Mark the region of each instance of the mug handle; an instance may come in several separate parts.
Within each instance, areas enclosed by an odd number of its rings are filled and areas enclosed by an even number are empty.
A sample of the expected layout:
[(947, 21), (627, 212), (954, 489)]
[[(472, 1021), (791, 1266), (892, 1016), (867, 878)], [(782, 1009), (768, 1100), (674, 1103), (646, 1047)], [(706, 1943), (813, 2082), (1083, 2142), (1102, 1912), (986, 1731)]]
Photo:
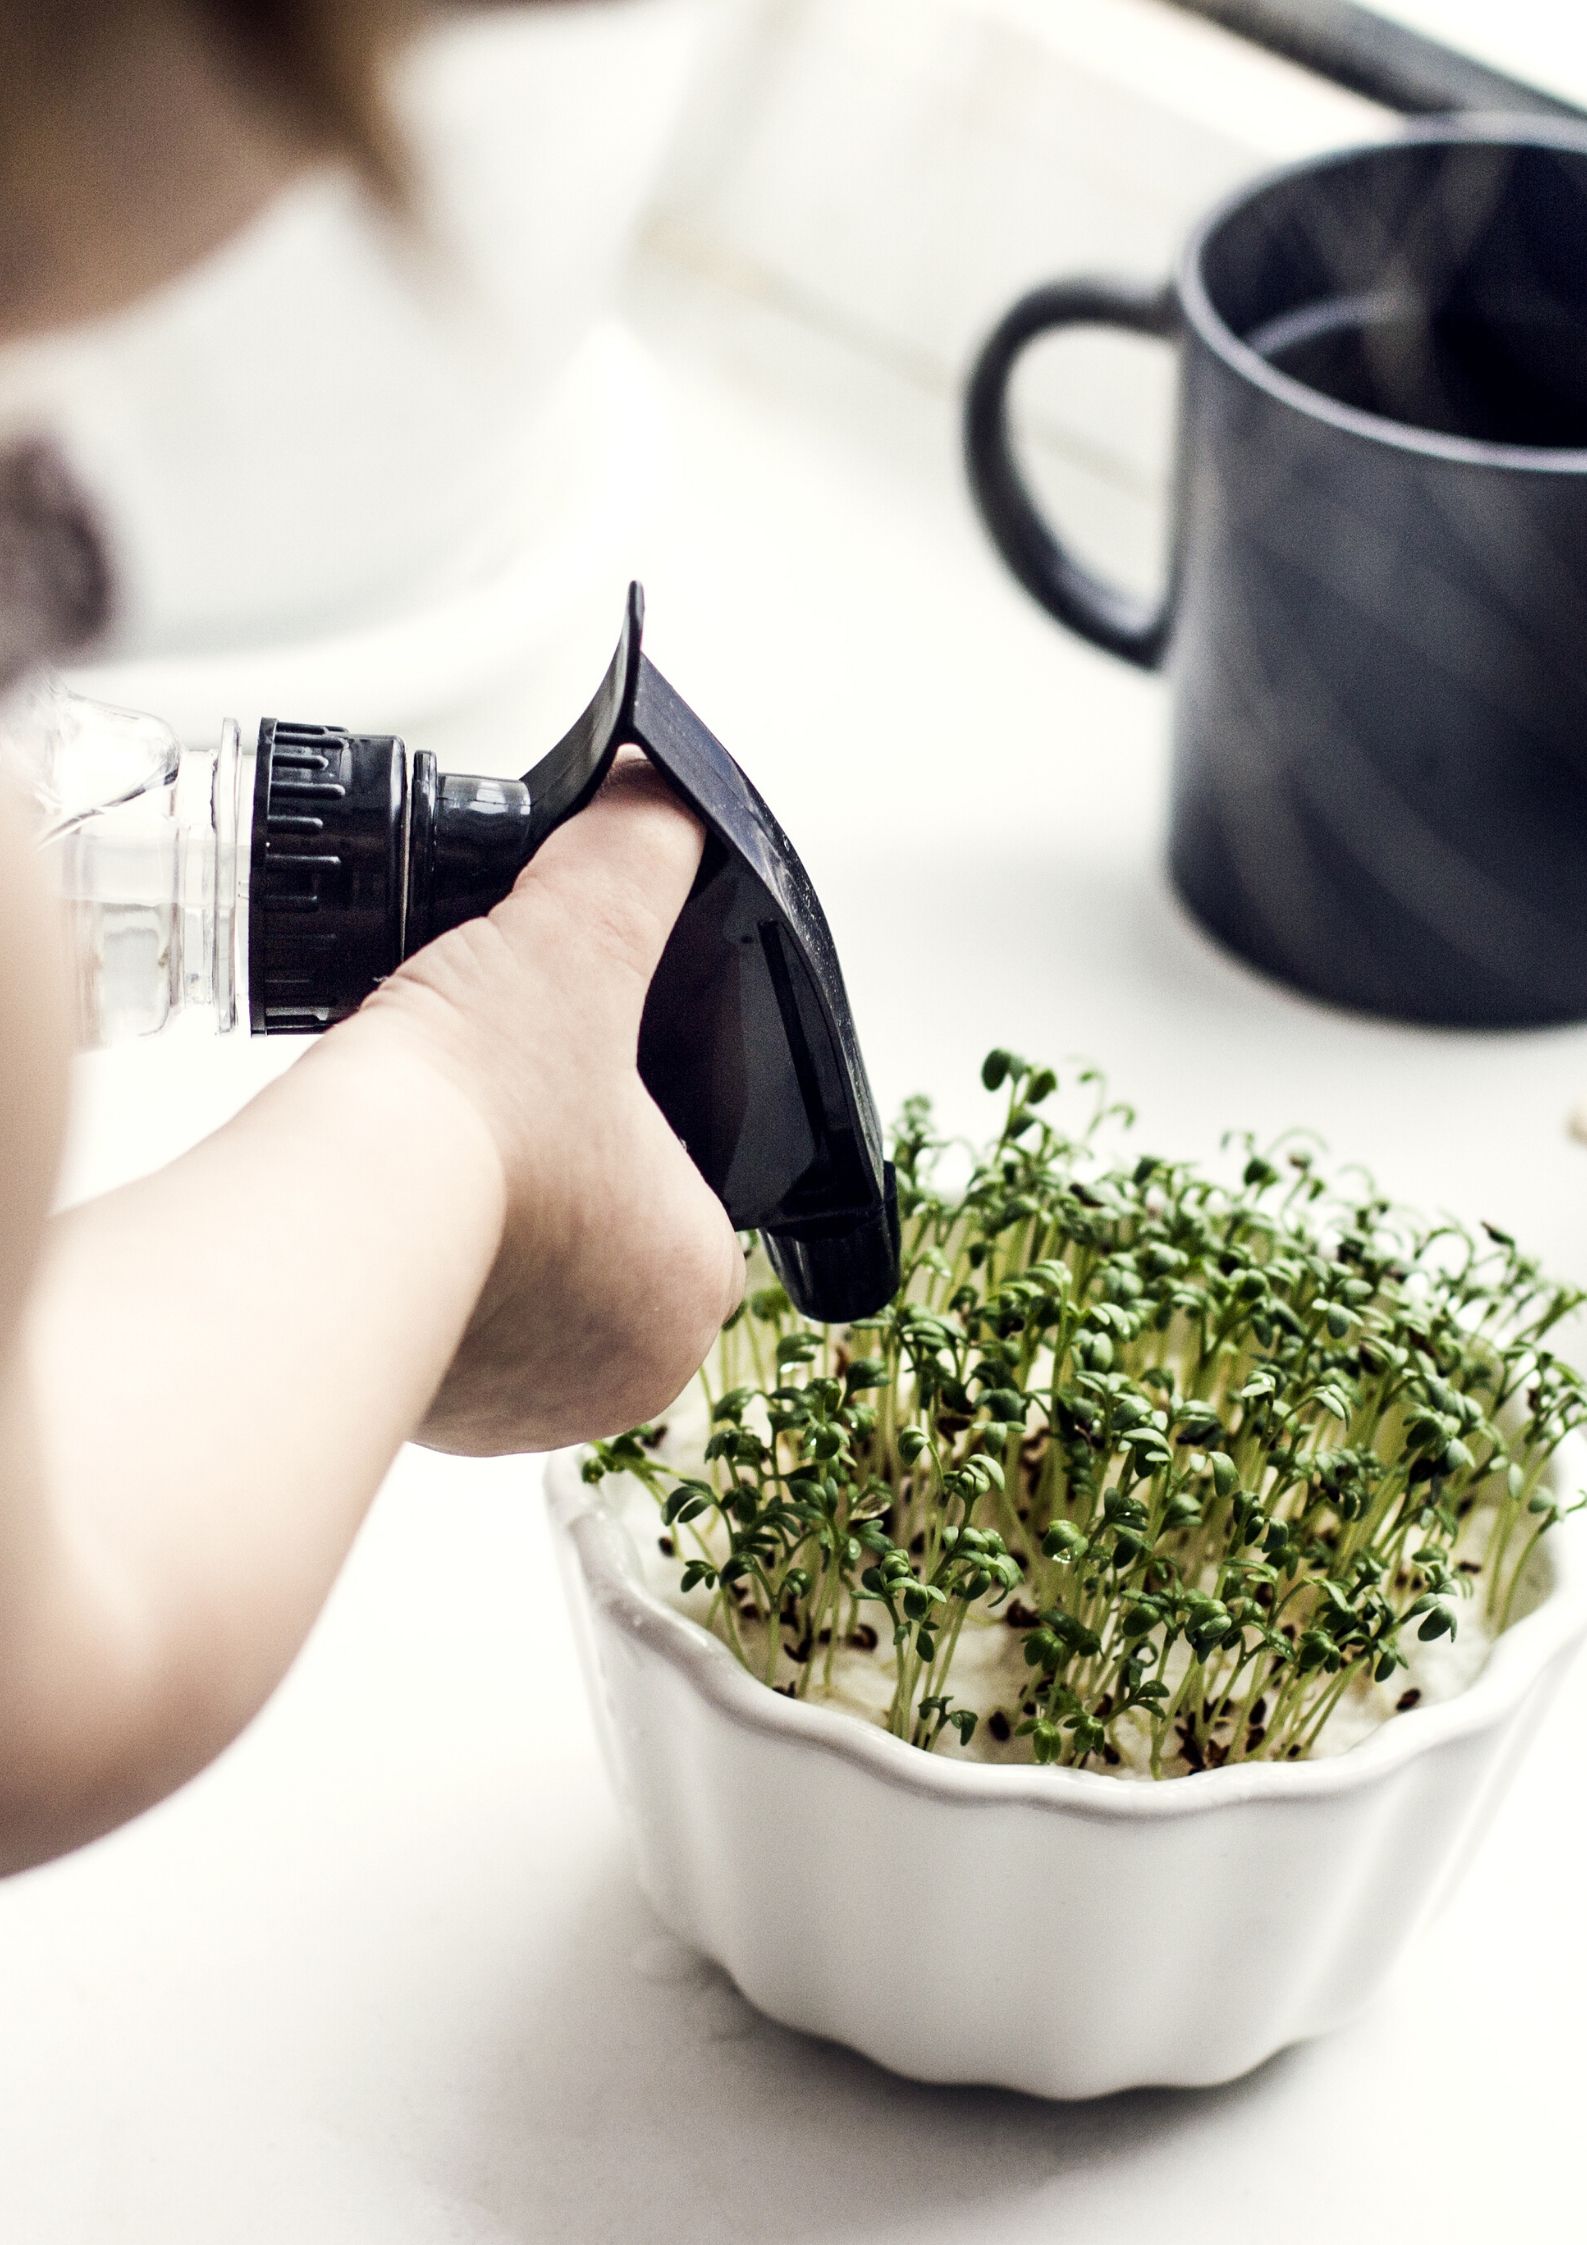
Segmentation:
[(1008, 417), (1008, 386), (1017, 360), (1029, 344), (1043, 333), (1070, 326), (1112, 326), (1169, 341), (1179, 332), (1178, 300), (1172, 286), (1151, 288), (1119, 279), (1082, 278), (1039, 286), (1015, 303), (989, 336), (974, 365), (967, 391), (964, 418), (965, 457), (972, 491), (991, 538), (1016, 578), (1056, 619), (1106, 651), (1149, 671), (1160, 667), (1168, 638), (1169, 598), (1151, 602), (1108, 583), (1078, 561), (1044, 520), (1016, 463)]

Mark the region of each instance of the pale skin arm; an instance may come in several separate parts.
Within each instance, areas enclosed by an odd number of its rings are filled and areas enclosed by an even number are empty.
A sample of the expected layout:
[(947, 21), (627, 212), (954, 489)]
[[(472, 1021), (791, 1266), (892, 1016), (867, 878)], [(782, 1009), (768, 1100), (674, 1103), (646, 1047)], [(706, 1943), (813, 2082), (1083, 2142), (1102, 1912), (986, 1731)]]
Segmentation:
[(86, 1842), (174, 1789), (234, 1737), (280, 1680), (317, 1613), (397, 1446), (411, 1434), (461, 1452), (533, 1449), (616, 1429), (661, 1410), (697, 1365), (742, 1285), (742, 1260), (725, 1218), (645, 1092), (634, 1064), (639, 1017), (650, 973), (698, 863), (699, 834), (647, 768), (624, 767), (592, 808), (552, 840), (498, 913), (432, 946), (224, 1129), (167, 1169), (50, 1224), (43, 1218), (60, 1137), (65, 1063), (48, 913), (14, 824), (0, 815), (0, 1621), (0, 1873)]

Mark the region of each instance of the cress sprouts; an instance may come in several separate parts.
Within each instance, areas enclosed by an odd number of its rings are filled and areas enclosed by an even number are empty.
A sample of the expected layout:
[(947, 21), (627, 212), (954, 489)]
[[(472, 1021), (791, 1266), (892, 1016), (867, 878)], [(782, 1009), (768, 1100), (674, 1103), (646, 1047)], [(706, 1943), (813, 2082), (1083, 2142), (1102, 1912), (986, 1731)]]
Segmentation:
[[(709, 1623), (748, 1669), (793, 1697), (832, 1689), (835, 1662), (859, 1649), (891, 1663), (886, 1727), (920, 1748), (987, 1737), (1040, 1763), (1143, 1768), (1160, 1777), (1253, 1758), (1304, 1758), (1351, 1686), (1390, 1683), (1410, 1641), (1455, 1634), (1462, 1601), (1480, 1596), (1492, 1630), (1506, 1626), (1535, 1544), (1561, 1513), (1543, 1472), (1563, 1436), (1587, 1415), (1582, 1382), (1543, 1342), (1584, 1297), (1546, 1280), (1504, 1231), (1418, 1223), (1357, 1177), (1330, 1183), (1308, 1143), (1237, 1140), (1230, 1181), (1152, 1155), (1110, 1166), (1104, 1151), (1130, 1119), (1087, 1069), (1073, 1087), (1091, 1113), (1073, 1136), (1048, 1117), (1055, 1075), (994, 1051), (982, 1081), (1007, 1099), (999, 1135), (956, 1190), (944, 1181), (953, 1160), (922, 1099), (908, 1104), (895, 1136), (905, 1283), (885, 1313), (843, 1330), (812, 1325), (773, 1283), (755, 1284), (701, 1377), (710, 1420), (703, 1456), (675, 1465), (657, 1428), (594, 1446), (586, 1474), (633, 1473), (654, 1493), (682, 1589), (709, 1595)], [(1005, 1685), (976, 1705), (955, 1677), (956, 1654), (996, 1629)]]

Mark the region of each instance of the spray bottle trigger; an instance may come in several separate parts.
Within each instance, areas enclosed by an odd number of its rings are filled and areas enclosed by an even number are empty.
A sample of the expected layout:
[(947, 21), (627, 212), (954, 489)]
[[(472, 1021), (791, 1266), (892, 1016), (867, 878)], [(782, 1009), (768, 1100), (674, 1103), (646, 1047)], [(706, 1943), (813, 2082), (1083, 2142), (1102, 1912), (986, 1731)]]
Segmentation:
[(528, 851), (531, 856), (557, 827), (586, 807), (602, 785), (621, 746), (634, 740), (633, 713), (641, 662), (644, 597), (638, 582), (629, 584), (623, 625), (613, 657), (592, 701), (561, 740), (523, 776), (529, 799)]

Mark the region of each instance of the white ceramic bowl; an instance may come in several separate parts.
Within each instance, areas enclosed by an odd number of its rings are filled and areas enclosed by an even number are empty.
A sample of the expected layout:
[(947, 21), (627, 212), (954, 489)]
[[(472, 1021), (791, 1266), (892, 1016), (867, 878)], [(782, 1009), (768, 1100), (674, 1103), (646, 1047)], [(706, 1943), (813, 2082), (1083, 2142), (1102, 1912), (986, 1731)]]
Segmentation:
[[(1142, 2085), (1204, 2086), (1237, 2077), (1285, 2046), (1342, 2024), (1371, 2000), (1404, 1944), (1452, 1890), (1587, 1625), (1587, 1557), (1578, 1520), (1561, 1524), (1539, 1548), (1539, 1600), (1500, 1638), (1478, 1679), (1458, 1697), (1396, 1717), (1342, 1756), (1310, 1763), (1238, 1766), (1156, 1783), (932, 1758), (849, 1716), (777, 1696), (747, 1674), (718, 1640), (646, 1589), (638, 1552), (606, 1484), (585, 1486), (575, 1452), (551, 1459), (546, 1483), (597, 1718), (648, 1896), (669, 1928), (722, 1965), (755, 2006), (784, 2024), (850, 2045), (903, 2075), (1077, 2099)], [(1572, 1444), (1557, 1470), (1567, 1496), (1582, 1484), (1583, 1449)]]

